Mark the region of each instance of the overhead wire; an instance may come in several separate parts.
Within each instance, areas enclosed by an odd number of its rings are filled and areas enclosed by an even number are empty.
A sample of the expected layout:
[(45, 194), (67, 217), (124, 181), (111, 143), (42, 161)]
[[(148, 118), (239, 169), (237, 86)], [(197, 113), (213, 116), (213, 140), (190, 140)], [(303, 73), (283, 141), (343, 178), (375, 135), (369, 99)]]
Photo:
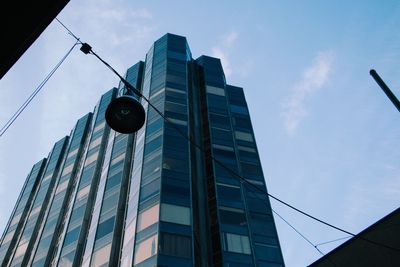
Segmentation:
[[(323, 256), (325, 256), (325, 252), (324, 254), (318, 247), (319, 246), (315, 244), (308, 238), (303, 234), (292, 224), (271, 207), (272, 212), (275, 214), (284, 222), (293, 230), (299, 235), (319, 253)], [(252, 195), (254, 196), (262, 201), (267, 207), (267, 208), (270, 207), (269, 203), (267, 198), (262, 198), (257, 194)], [(327, 259), (335, 266), (337, 266), (331, 259)], [(250, 188), (249, 189), (254, 193), (255, 193), (254, 189)]]
[[(341, 228), (324, 221), (313, 216), (274, 196), (269, 193), (263, 189), (257, 186), (228, 167), (220, 161), (216, 159), (213, 155), (210, 155), (210, 158), (214, 160), (214, 162), (221, 166), (240, 180), (245, 183), (267, 196), (271, 197), (273, 199), (305, 216), (310, 218), (320, 223), (337, 230), (347, 234), (353, 237), (363, 240), (372, 244), (390, 249), (395, 251), (400, 252), (400, 248), (396, 248), (371, 240), (367, 239), (361, 236), (359, 236)], [(190, 142), (190, 143), (204, 153), (204, 148), (200, 145), (195, 142), (188, 136), (179, 129), (176, 125), (151, 103), (149, 99), (133, 86), (125, 79), (108, 63), (95, 53), (91, 47), (86, 43), (82, 43), (82, 47), (81, 50), (86, 54), (91, 54), (95, 56), (113, 72), (117, 75), (127, 88), (129, 90), (130, 90), (138, 96), (144, 99), (153, 109), (156, 112), (167, 122), (181, 135)], [(90, 49), (86, 53), (82, 48), (86, 45), (86, 49)]]
[(57, 22), (63, 26), (68, 32), (70, 35), (74, 37), (79, 44), (83, 44), (82, 43), (80, 40), (80, 38), (79, 38), (67, 27), (56, 17), (57, 18), (55, 18)]
[(62, 64), (72, 51), (79, 42), (75, 42), (74, 44), (49, 73), (45, 78), (31, 94), (25, 101), (18, 109), (2, 127), (0, 130), (0, 137), (2, 137), (9, 128), (15, 121), (26, 108), (35, 97), (42, 89), (47, 82)]
[(347, 237), (343, 237), (328, 241), (316, 244), (315, 246), (318, 246), (316, 247), (323, 245), (335, 242), (346, 239), (348, 239), (351, 237), (349, 236), (345, 236)]
[(320, 254), (324, 256), (325, 254), (312, 242), (304, 235), (291, 224), (278, 213), (273, 209), (271, 207), (272, 212), (274, 213), (283, 221), (290, 227), (298, 234), (308, 243), (317, 250)]
[[(319, 253), (323, 256), (327, 255), (321, 251), (318, 247), (319, 244), (315, 244), (303, 234), (292, 224), (271, 207), (272, 212), (275, 214), (293, 230), (299, 235)], [(261, 198), (258, 194), (254, 194), (254, 196), (262, 201), (267, 207), (267, 208), (271, 206), (270, 205), (268, 199), (269, 198)], [(332, 264), (332, 265), (337, 266), (337, 265), (333, 260), (328, 257), (325, 258)], [(248, 188), (254, 193), (255, 193), (254, 189), (252, 188)]]
[[(307, 213), (280, 199), (272, 195), (261, 188), (255, 185), (246, 179), (235, 172), (220, 161), (216, 159), (213, 155), (209, 156), (219, 165), (233, 174), (242, 181), (246, 183), (259, 191), (264, 194), (267, 195), (275, 200), (296, 211), (312, 219), (332, 228), (345, 233), (354, 237), (357, 235), (348, 231), (333, 225)], [(137, 89), (133, 90), (134, 87), (127, 82), (122, 76), (118, 74), (121, 79), (125, 85), (129, 85), (127, 87), (139, 96), (143, 98), (164, 120), (171, 124), (175, 129), (177, 131), (194, 146), (204, 152), (204, 149), (185, 134), (168, 118), (151, 103), (144, 95), (140, 93)], [(400, 252), (400, 249), (395, 248), (359, 236), (358, 238), (363, 239), (363, 240), (376, 245), (383, 246), (389, 249), (395, 250)], [(97, 57), (103, 62), (106, 62), (99, 57), (95, 52), (90, 52)], [(118, 73), (107, 63), (106, 65), (115, 73)]]

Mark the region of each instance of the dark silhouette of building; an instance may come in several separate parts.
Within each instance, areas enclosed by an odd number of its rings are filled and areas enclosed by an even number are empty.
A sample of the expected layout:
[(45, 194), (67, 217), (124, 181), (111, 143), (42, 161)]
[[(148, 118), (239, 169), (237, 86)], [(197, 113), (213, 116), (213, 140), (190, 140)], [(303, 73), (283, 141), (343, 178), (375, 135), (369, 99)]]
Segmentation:
[[(3, 266), (109, 266), (285, 266), (268, 197), (253, 188), (252, 184), (266, 190), (265, 182), (243, 89), (227, 84), (220, 60), (205, 55), (193, 60), (185, 37), (167, 34), (154, 43), (146, 56), (145, 62), (139, 62), (127, 70), (125, 77), (134, 86), (164, 115), (165, 119), (142, 99), (146, 114), (145, 126), (133, 134), (123, 134), (112, 131), (105, 121), (105, 111), (110, 101), (126, 91), (122, 84), (104, 94), (92, 113), (86, 115), (79, 120), (70, 135), (57, 142), (47, 158), (35, 164), (27, 179), (1, 240), (0, 257)], [(244, 183), (237, 174), (248, 181)]]
[(399, 208), (389, 214), (344, 243), (310, 265), (313, 267), (359, 267), (375, 267), (379, 266), (386, 267), (395, 267), (400, 266), (400, 240), (399, 236), (400, 230), (400, 208)]
[(65, 6), (70, 0), (40, 0), (38, 1), (28, 1), (24, 2), (14, 1), (3, 1), (0, 6), (1, 36), (2, 43), (0, 53), (0, 80), (18, 60), (40, 35)]

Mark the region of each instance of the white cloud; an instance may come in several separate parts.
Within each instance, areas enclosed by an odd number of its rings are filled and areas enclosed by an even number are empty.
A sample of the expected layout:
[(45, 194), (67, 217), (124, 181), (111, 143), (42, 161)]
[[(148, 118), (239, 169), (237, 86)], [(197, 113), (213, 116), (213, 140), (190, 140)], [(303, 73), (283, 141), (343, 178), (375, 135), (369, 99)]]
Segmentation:
[(319, 52), (313, 61), (312, 65), (305, 70), (301, 80), (293, 86), (293, 92), (283, 104), (283, 116), (285, 119), (285, 126), (289, 134), (294, 134), (301, 120), (307, 115), (307, 111), (304, 105), (305, 100), (322, 88), (328, 80), (332, 67), (334, 56), (331, 51), (326, 51), (322, 52)]
[(223, 67), (224, 68), (224, 72), (227, 77), (231, 75), (232, 74), (232, 70), (229, 57), (230, 52), (231, 48), (238, 37), (238, 33), (234, 31), (231, 31), (231, 32), (221, 38), (221, 42), (217, 45), (212, 48), (212, 56), (216, 57), (220, 59)]
[[(96, 53), (109, 63), (121, 74), (128, 68), (139, 60), (143, 59), (143, 51), (147, 51), (149, 42), (147, 40), (152, 38), (155, 28), (152, 21), (153, 16), (151, 12), (144, 8), (135, 8), (119, 6), (111, 1), (100, 1), (95, 8), (86, 8), (70, 5), (70, 12), (60, 14), (59, 19), (84, 42), (88, 42)], [(72, 129), (77, 119), (93, 109), (102, 94), (118, 84), (118, 78), (94, 57), (82, 54), (77, 46), (63, 65), (46, 86), (40, 101), (44, 111), (40, 114), (42, 123), (38, 128), (42, 133), (41, 138), (43, 144), (54, 142), (61, 138)], [(42, 58), (47, 70), (53, 68), (56, 62), (62, 55), (67, 48), (65, 42), (73, 42), (73, 38), (67, 35), (59, 24), (53, 23), (43, 41), (43, 46), (46, 51)]]
[(224, 37), (223, 41), (223, 45), (226, 47), (231, 47), (233, 43), (234, 43), (238, 36), (238, 33), (234, 31), (231, 32), (227, 35)]

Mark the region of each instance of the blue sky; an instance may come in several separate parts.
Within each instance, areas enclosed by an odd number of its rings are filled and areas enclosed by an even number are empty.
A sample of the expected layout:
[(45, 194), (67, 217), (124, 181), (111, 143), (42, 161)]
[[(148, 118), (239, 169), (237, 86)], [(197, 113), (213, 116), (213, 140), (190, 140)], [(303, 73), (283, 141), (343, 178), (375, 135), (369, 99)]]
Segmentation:
[[(251, 115), (268, 189), (271, 194), (323, 220), (356, 234), (399, 206), (400, 180), (400, 115), (369, 74), (369, 69), (374, 68), (396, 95), (400, 97), (400, 1), (157, 1), (118, 1), (88, 0), (70, 2), (57, 17), (84, 42), (88, 42), (96, 52), (121, 73), (139, 60), (143, 60), (152, 43), (167, 32), (186, 36), (194, 58), (204, 54), (221, 58), (229, 84), (240, 86), (244, 88)], [(91, 111), (102, 93), (118, 84), (118, 79), (95, 58), (81, 53), (77, 47), (19, 118), (0, 139), (0, 231), (3, 231), (27, 174), (34, 163), (46, 156), (55, 142), (69, 133), (78, 118)], [(0, 124), (5, 123), (73, 44), (74, 40), (55, 20), (0, 81)], [(275, 217), (286, 266), (306, 266), (322, 256), (279, 218)], [(307, 218), (272, 200), (273, 209), (315, 244), (347, 236)], [(318, 246), (324, 254), (341, 243)]]

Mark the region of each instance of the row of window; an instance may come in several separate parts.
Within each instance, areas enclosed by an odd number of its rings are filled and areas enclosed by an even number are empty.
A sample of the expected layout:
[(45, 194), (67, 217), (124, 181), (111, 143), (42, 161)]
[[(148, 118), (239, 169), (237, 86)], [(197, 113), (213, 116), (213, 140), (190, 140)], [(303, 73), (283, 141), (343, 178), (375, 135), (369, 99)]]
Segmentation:
[[(27, 221), (26, 225), (14, 256), (12, 264), (14, 265), (22, 262), (26, 252), (31, 240), (35, 240), (36, 238), (37, 232), (34, 232), (37, 227), (37, 224), (41, 222), (43, 215), (40, 211), (46, 209), (48, 204), (46, 200), (47, 196), (49, 196), (49, 193), (53, 188), (55, 181), (48, 179), (45, 181), (46, 176), (51, 178), (57, 174), (52, 173), (57, 170), (57, 168), (61, 161), (68, 138), (66, 137), (56, 143), (51, 153), (50, 159), (47, 165), (47, 169), (42, 180), (42, 182), (38, 191), (30, 214)], [(28, 251), (28, 256), (33, 251)]]
[[(100, 149), (105, 131), (105, 125), (104, 116), (105, 110), (116, 92), (116, 89), (112, 89), (103, 95), (97, 108), (94, 128), (92, 132), (90, 141), (78, 188), (72, 210), (61, 251), (61, 256), (58, 263), (73, 261), (75, 256), (78, 240), (81, 235), (86, 235), (87, 229), (81, 229), (82, 222), (83, 222), (86, 209), (91, 208), (88, 204), (87, 199), (92, 187), (96, 187), (95, 183), (93, 183), (94, 175), (99, 165), (98, 160)], [(82, 233), (81, 234), (81, 230), (86, 232)]]
[[(146, 127), (142, 127), (136, 134), (135, 148), (134, 153), (134, 162), (131, 170), (130, 185), (130, 191), (128, 195), (127, 210), (124, 229), (122, 251), (121, 262), (121, 266), (124, 267), (132, 266), (133, 262), (134, 241), (136, 236), (136, 218), (138, 209), (140, 182), (142, 167), (145, 136), (145, 131)], [(149, 99), (150, 84), (152, 68), (153, 58), (152, 56), (154, 47), (152, 47), (146, 56), (145, 71), (145, 78), (143, 82), (143, 95)], [(150, 124), (149, 117), (148, 106), (146, 103), (144, 106), (147, 116), (146, 122), (148, 126)]]

